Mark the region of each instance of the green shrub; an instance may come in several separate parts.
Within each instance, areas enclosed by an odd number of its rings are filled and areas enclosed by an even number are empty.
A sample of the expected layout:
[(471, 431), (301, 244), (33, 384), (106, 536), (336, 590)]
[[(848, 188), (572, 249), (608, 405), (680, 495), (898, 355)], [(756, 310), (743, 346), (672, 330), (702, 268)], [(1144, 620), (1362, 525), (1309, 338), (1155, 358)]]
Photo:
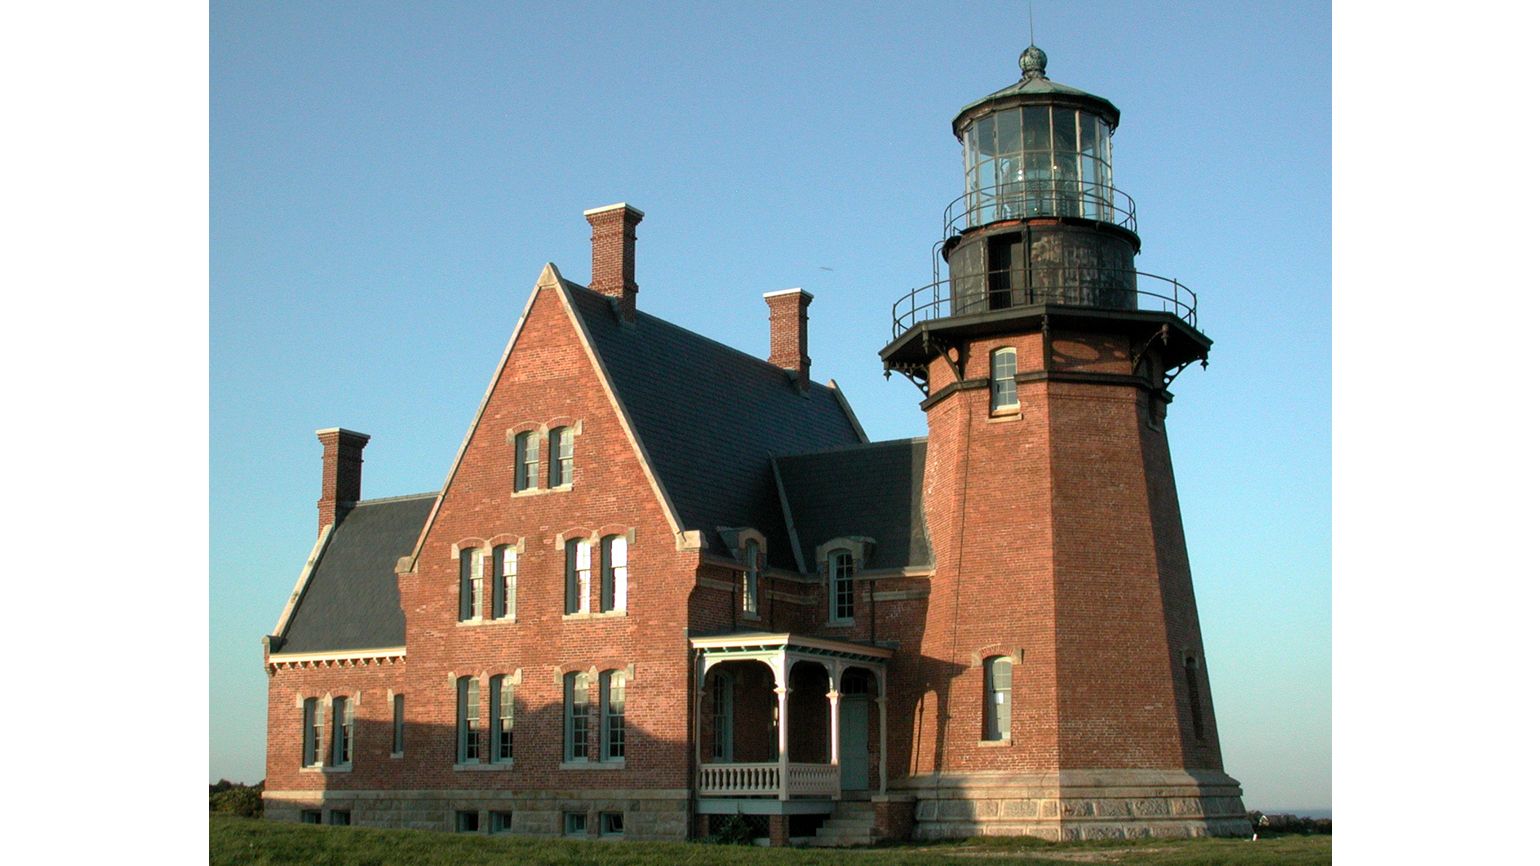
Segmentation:
[(752, 844), (756, 835), (752, 824), (740, 815), (730, 815), (720, 822), (716, 829), (706, 840), (712, 843), (721, 844), (746, 845)]
[(227, 784), (219, 790), (210, 794), (210, 813), (228, 814), (243, 817), (259, 818), (263, 816), (262, 782), (255, 786), (235, 784)]

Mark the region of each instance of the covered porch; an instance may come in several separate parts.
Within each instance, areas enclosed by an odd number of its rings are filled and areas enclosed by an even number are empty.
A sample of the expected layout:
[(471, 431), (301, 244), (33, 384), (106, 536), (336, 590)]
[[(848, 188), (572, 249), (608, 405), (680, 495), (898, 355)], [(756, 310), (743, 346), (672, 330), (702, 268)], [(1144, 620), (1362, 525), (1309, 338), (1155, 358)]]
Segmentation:
[(829, 812), (840, 799), (865, 799), (887, 791), (887, 756), (886, 665), (893, 652), (886, 648), (786, 633), (739, 632), (692, 638), (696, 689), (694, 723), (697, 810), (702, 813), (783, 814)]

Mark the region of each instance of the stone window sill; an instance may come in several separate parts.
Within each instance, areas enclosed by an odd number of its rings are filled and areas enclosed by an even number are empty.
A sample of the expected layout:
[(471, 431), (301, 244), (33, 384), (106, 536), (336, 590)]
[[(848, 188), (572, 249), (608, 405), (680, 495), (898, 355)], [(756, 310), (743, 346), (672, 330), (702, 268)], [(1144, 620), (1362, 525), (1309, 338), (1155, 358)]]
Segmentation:
[(996, 423), (1003, 422), (1020, 421), (1022, 418), (1021, 410), (1018, 404), (1012, 406), (991, 410), (989, 419), (987, 419), (988, 423)]
[(617, 760), (593, 761), (565, 761), (560, 764), (560, 769), (577, 771), (594, 770), (625, 770), (625, 759)]
[(583, 612), (563, 614), (562, 621), (575, 621), (597, 619), (606, 619), (626, 617), (629, 613), (625, 610), (617, 610), (613, 611), (593, 612)]
[(478, 618), (466, 620), (458, 620), (455, 627), (473, 627), (506, 624), (512, 624), (517, 622), (516, 617), (505, 616), (497, 618)]
[(479, 772), (513, 770), (513, 765), (511, 761), (486, 763), (487, 762), (466, 763), (457, 763), (453, 765), (453, 771), (458, 772)]
[(980, 740), (977, 744), (981, 747), (986, 748), (1007, 747), (1011, 745), (1011, 740), (1007, 738), (996, 740)]
[(327, 773), (342, 773), (351, 772), (353, 768), (351, 763), (339, 765), (328, 765), (321, 768), (322, 772)]

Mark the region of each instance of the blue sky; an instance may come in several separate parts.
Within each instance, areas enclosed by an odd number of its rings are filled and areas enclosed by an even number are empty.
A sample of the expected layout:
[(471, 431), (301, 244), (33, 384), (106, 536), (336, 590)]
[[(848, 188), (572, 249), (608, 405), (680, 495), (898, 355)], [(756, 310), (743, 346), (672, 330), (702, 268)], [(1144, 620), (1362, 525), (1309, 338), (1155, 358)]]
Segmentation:
[[(796, 286), (810, 290), (813, 376), (837, 379), (873, 440), (924, 434), (918, 391), (898, 377), (885, 382), (875, 353), (890, 337), (889, 305), (927, 281), (944, 206), (962, 191), (961, 153), (948, 125), (959, 107), (1016, 79), (1016, 57), (1029, 41), (1025, 3), (913, 4), (581, 4), (214, 3), (210, 17), (209, 568), (209, 777), (255, 781), (263, 776), (265, 689), (258, 640), (272, 628), (314, 539), (321, 427), (344, 426), (372, 434), (363, 478), (366, 498), (435, 490), (441, 483), (525, 299), (547, 260), (580, 282), (589, 276), (589, 232), (580, 211), (624, 199), (648, 213), (638, 232), (639, 307), (756, 355), (768, 349), (764, 292)], [(1199, 325), (1215, 342), (1211, 367), (1180, 375), (1168, 423), (1225, 762), (1253, 808), (1323, 808), (1332, 805), (1332, 592), (1332, 60), (1329, 4), (1128, 4), (1060, 1), (1035, 5), (1036, 34), (1053, 79), (1107, 97), (1123, 111), (1113, 150), (1117, 183), (1138, 202), (1142, 270), (1177, 278), (1199, 294)]]

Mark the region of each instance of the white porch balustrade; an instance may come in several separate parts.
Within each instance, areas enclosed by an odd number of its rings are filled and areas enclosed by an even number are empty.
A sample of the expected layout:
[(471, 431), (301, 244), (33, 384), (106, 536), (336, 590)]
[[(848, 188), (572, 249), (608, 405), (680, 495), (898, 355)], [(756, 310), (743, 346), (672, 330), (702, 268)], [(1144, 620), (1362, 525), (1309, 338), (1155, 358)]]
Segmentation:
[(700, 797), (740, 797), (751, 796), (784, 797), (799, 796), (832, 797), (838, 793), (839, 769), (836, 765), (816, 763), (787, 763), (784, 777), (780, 762), (705, 764), (699, 768), (697, 789)]

